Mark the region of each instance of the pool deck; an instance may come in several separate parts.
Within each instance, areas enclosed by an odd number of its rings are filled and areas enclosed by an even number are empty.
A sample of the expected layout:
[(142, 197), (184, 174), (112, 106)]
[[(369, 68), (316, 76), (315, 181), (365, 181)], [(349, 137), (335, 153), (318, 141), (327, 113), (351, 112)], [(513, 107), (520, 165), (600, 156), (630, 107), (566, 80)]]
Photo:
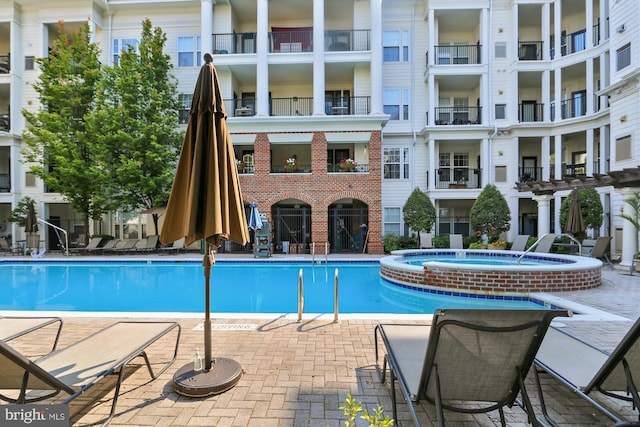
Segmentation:
[[(228, 392), (205, 398), (185, 398), (172, 390), (172, 376), (176, 370), (191, 361), (196, 347), (203, 347), (202, 318), (190, 318), (177, 315), (166, 318), (178, 320), (183, 327), (178, 361), (155, 381), (148, 382), (148, 372), (142, 367), (131, 368), (123, 383), (115, 417), (110, 425), (133, 426), (274, 426), (336, 427), (344, 425), (344, 417), (339, 408), (348, 392), (371, 411), (381, 404), (391, 416), (390, 384), (380, 384), (375, 368), (373, 328), (379, 322), (425, 323), (425, 316), (371, 319), (342, 315), (339, 323), (333, 323), (333, 315), (323, 316), (305, 315), (301, 323), (296, 322), (296, 314), (277, 316), (240, 315), (221, 318), (212, 313), (213, 356), (231, 358), (241, 364), (244, 374), (239, 383)], [(595, 289), (557, 293), (552, 295), (606, 312), (604, 316), (577, 316), (561, 321), (566, 330), (606, 350), (612, 349), (640, 314), (640, 275), (630, 276), (628, 270), (603, 268), (603, 285)], [(551, 379), (544, 379), (548, 391), (547, 400), (552, 416), (563, 426), (607, 426), (613, 423), (585, 401)], [(73, 426), (95, 425), (105, 419), (110, 410), (112, 391), (110, 380), (105, 386), (89, 391), (80, 404), (71, 404)], [(69, 316), (65, 316), (59, 347), (63, 347), (122, 318)], [(488, 414), (459, 414), (446, 411), (447, 425), (458, 426), (482, 425), (487, 426), (501, 425), (496, 411)], [(43, 330), (12, 341), (14, 346), (34, 358), (45, 351), (48, 331)], [(526, 416), (519, 407), (504, 410), (509, 426), (526, 426)], [(436, 421), (434, 406), (425, 402), (418, 405), (424, 426)], [(202, 259), (202, 255), (190, 253), (177, 255), (145, 255), (142, 259)], [(407, 405), (399, 403), (399, 426), (413, 426)], [(330, 260), (362, 259), (380, 259), (376, 256), (340, 254), (328, 256)], [(310, 256), (291, 254), (255, 260), (308, 260)], [(167, 346), (151, 351), (152, 362), (169, 356), (171, 349)], [(217, 254), (215, 260), (236, 259), (253, 260), (253, 255)], [(530, 375), (527, 379), (529, 393), (537, 409), (537, 401)], [(621, 409), (631, 421), (637, 418), (630, 409)], [(99, 257), (73, 256), (73, 259), (91, 260)], [(620, 408), (619, 403), (609, 400), (613, 408)], [(48, 254), (44, 260), (58, 257)], [(3, 260), (22, 259), (8, 256)], [(110, 256), (111, 261), (123, 258)]]

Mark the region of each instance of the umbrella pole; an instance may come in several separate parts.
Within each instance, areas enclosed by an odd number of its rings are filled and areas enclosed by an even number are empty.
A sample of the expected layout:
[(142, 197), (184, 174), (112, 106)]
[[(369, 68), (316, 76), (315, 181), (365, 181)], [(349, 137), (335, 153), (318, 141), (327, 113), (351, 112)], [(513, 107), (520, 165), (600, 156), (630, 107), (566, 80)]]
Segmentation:
[(203, 397), (222, 393), (234, 387), (239, 381), (243, 372), (240, 364), (236, 361), (228, 358), (220, 357), (212, 358), (210, 307), (210, 286), (211, 268), (215, 264), (213, 248), (209, 243), (205, 242), (206, 253), (203, 257), (203, 266), (205, 281), (205, 310), (204, 333), (204, 366), (202, 370), (196, 372), (194, 362), (187, 363), (174, 374), (173, 381), (173, 388), (179, 394), (190, 397)]
[(212, 366), (211, 353), (211, 332), (210, 309), (210, 283), (211, 269), (215, 262), (211, 245), (205, 241), (206, 250), (203, 259), (203, 266), (205, 281), (205, 309), (204, 332), (204, 368), (205, 372), (210, 371)]

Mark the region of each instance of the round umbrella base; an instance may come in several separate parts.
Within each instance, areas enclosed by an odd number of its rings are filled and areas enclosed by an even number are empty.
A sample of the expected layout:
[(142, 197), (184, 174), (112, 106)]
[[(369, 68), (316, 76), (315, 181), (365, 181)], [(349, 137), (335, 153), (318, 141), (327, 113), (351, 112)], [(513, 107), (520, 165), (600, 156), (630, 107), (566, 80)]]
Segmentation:
[(234, 387), (239, 381), (242, 375), (242, 369), (240, 364), (232, 359), (224, 358), (213, 358), (211, 368), (208, 372), (203, 370), (199, 371), (193, 371), (193, 363), (186, 364), (175, 373), (173, 379), (173, 388), (179, 394), (190, 397), (203, 397), (222, 393)]

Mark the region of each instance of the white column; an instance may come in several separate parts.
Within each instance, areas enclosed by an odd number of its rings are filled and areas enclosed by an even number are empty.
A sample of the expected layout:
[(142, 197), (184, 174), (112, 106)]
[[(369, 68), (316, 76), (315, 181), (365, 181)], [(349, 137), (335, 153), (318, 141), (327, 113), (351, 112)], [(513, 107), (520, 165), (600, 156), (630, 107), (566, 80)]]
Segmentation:
[(510, 87), (515, 89), (510, 91), (509, 98), (510, 96), (510, 102), (508, 103), (513, 105), (508, 118), (512, 119), (515, 122), (519, 122), (520, 118), (519, 92), (518, 88), (519, 82), (519, 75), (517, 71), (510, 73), (509, 77), (510, 83)]
[[(514, 60), (519, 60), (519, 48), (520, 36), (518, 30), (519, 26), (518, 22), (519, 6), (516, 2), (511, 11), (510, 19), (511, 21), (511, 26), (514, 30), (511, 34), (509, 38), (510, 42), (509, 41), (507, 47), (508, 57), (514, 58)], [(493, 28), (491, 31), (495, 31)]]
[(594, 73), (594, 62), (593, 58), (588, 58), (586, 62), (586, 114), (593, 114), (594, 110), (594, 95), (595, 91), (594, 88), (595, 84)]
[(558, 59), (562, 56), (561, 49), (561, 44), (562, 22), (562, 17), (561, 2), (557, 0), (554, 4), (554, 50), (555, 52), (554, 59)]
[[(491, 48), (492, 47), (487, 45), (489, 42), (489, 32), (493, 30), (489, 28), (489, 11), (487, 8), (483, 8), (481, 11), (480, 32), (481, 31), (480, 37), (481, 43), (481, 64), (488, 64), (489, 60), (489, 56), (488, 54)], [(484, 116), (482, 123), (489, 123), (486, 121), (484, 121)], [(481, 96), (481, 100), (483, 99)], [(517, 28), (517, 26), (514, 27)]]
[(428, 36), (427, 51), (428, 66), (435, 64), (435, 46), (437, 42), (436, 37), (436, 30), (434, 9), (429, 8), (428, 13)]
[(554, 135), (554, 150), (555, 156), (554, 179), (562, 179), (563, 174), (562, 165), (564, 160), (562, 154), (562, 135)]
[(553, 232), (557, 234), (561, 234), (562, 233), (562, 229), (560, 223), (560, 208), (562, 201), (562, 197), (558, 195), (555, 193), (553, 197), (554, 197), (555, 202), (554, 203), (554, 209), (551, 213), (554, 219), (554, 228)]
[(585, 5), (586, 3), (585, 15), (586, 41), (585, 46), (587, 50), (593, 47), (593, 27), (594, 23), (593, 16), (593, 0), (584, 1)]
[[(600, 89), (607, 87), (609, 79), (606, 77), (609, 75), (609, 71), (607, 65), (606, 57), (605, 53), (602, 53), (599, 58), (599, 63)], [(608, 103), (608, 95), (602, 95), (598, 98), (600, 98), (600, 110), (605, 109), (609, 106)], [(603, 29), (603, 25), (601, 24), (600, 31), (602, 35)]]
[(608, 126), (604, 126), (600, 127), (599, 162), (599, 169), (598, 173), (603, 174), (608, 172), (606, 168), (607, 154), (607, 147), (609, 144), (609, 138), (610, 138)]
[(371, 88), (371, 114), (383, 114), (382, 103), (382, 13), (382, 0), (371, 0), (370, 6), (371, 18), (371, 55), (370, 72), (371, 80), (370, 84)]
[(535, 195), (531, 198), (537, 202), (538, 208), (538, 237), (544, 236), (545, 234), (549, 234), (550, 230), (550, 201), (552, 197), (551, 195)]
[(561, 120), (562, 116), (561, 111), (562, 113), (562, 98), (561, 100), (562, 92), (562, 75), (561, 77), (562, 72), (561, 68), (554, 68), (554, 85), (555, 83), (554, 92), (554, 97), (555, 115), (554, 120), (557, 122)]
[(540, 155), (541, 157), (542, 173), (542, 177), (538, 178), (545, 181), (549, 180), (551, 172), (550, 165), (550, 136), (543, 136), (541, 140), (541, 151)]
[(512, 242), (516, 235), (520, 233), (519, 226), (519, 201), (518, 192), (516, 192), (514, 197), (509, 197), (508, 200), (511, 216), (511, 227), (508, 233), (508, 240)]
[(551, 106), (550, 87), (550, 70), (546, 69), (542, 72), (541, 91), (542, 89), (541, 100), (543, 104), (543, 117), (544, 121), (548, 122), (552, 119), (551, 115), (551, 111), (550, 104)]
[(313, 56), (314, 60), (313, 67), (313, 115), (325, 115), (325, 81), (324, 46), (324, 35), (325, 31), (324, 22), (324, 0), (313, 0)]
[(257, 61), (256, 76), (256, 116), (269, 116), (269, 78), (268, 55), (269, 49), (268, 26), (268, 0), (257, 0), (257, 12), (256, 57)]
[(586, 129), (586, 176), (593, 176), (593, 166), (595, 158), (594, 151), (594, 129), (592, 128)]
[(550, 49), (551, 47), (549, 43), (551, 34), (550, 27), (550, 6), (548, 2), (544, 2), (542, 6), (542, 21), (541, 25), (542, 35), (542, 59), (546, 61), (550, 59)]
[(481, 155), (481, 170), (479, 176), (479, 183), (480, 188), (484, 188), (486, 184), (494, 182), (493, 179), (493, 174), (491, 168), (491, 163), (489, 147), (490, 147), (489, 140), (488, 138), (483, 138), (481, 141), (480, 153)]
[[(638, 251), (638, 231), (632, 223), (626, 220), (623, 220), (622, 241), (622, 248), (621, 265), (626, 266), (630, 266), (634, 256)], [(638, 188), (623, 188), (618, 190), (624, 201), (625, 200), (633, 196), (634, 192), (640, 191)], [(635, 217), (636, 213), (632, 207), (627, 203), (623, 203), (623, 213), (631, 217)]]
[(437, 177), (436, 172), (436, 163), (435, 144), (435, 140), (431, 138), (428, 141), (428, 162), (429, 180), (428, 191), (432, 191), (435, 190), (436, 186)]
[(212, 53), (213, 49), (213, 11), (212, 0), (201, 0), (201, 50), (202, 54), (207, 53)]

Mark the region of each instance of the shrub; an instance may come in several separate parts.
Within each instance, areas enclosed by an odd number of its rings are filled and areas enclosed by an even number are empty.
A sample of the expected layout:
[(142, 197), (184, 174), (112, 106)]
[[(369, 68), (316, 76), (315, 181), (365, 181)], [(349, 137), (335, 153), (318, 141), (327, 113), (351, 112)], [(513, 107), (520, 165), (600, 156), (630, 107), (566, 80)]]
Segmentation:
[(420, 232), (429, 232), (431, 229), (436, 219), (436, 211), (429, 197), (423, 192), (419, 188), (415, 188), (407, 200), (403, 208), (403, 214), (405, 223), (415, 232), (418, 234), (417, 239), (418, 246)]
[(509, 230), (511, 218), (509, 207), (506, 200), (495, 185), (488, 184), (483, 189), (474, 203), (470, 212), (470, 223), (471, 227), (479, 236), (483, 234), (487, 236), (490, 243), (496, 241), (500, 238), (500, 234)]

